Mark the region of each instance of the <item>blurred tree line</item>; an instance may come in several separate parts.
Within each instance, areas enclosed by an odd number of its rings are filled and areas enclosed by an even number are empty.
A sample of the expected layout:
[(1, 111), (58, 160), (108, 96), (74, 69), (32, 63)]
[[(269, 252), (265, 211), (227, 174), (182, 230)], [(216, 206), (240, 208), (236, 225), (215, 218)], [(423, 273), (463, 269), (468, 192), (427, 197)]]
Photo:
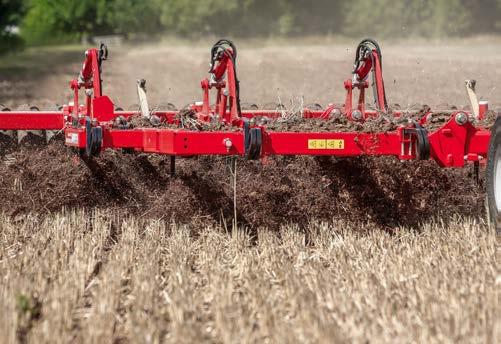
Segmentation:
[[(28, 44), (64, 43), (78, 41), (82, 36), (110, 34), (122, 34), (127, 36), (164, 32), (190, 37), (207, 34), (228, 35), (240, 37), (338, 34), (354, 36), (400, 37), (411, 36), (434, 37), (471, 35), (501, 31), (501, 0), (355, 0), (347, 1), (325, 0), (0, 0), (0, 47), (18, 44), (20, 37)], [(20, 36), (13, 32), (12, 28), (19, 28)]]
[(23, 1), (17, 0), (0, 0), (0, 53), (11, 50), (16, 49), (22, 45), (22, 41), (18, 34), (17, 34), (15, 30), (16, 26), (22, 19), (23, 12), (25, 13), (23, 5)]

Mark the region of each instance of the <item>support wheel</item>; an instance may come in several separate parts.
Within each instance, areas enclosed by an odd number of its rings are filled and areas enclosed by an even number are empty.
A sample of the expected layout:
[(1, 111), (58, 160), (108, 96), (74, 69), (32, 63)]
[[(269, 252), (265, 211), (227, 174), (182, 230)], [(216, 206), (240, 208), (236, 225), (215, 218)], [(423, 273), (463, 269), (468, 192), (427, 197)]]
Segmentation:
[(489, 147), (487, 171), (486, 170), (487, 186), (487, 207), (489, 224), (495, 229), (498, 239), (501, 235), (501, 116), (498, 116), (491, 132), (491, 138)]

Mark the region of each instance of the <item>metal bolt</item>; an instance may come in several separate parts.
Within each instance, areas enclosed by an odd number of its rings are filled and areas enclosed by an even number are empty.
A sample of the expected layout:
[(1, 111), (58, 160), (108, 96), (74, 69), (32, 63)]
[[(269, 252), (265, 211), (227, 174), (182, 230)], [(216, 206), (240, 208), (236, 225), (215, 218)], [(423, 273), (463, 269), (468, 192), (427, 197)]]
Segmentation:
[(457, 124), (459, 125), (463, 125), (467, 123), (468, 121), (468, 116), (463, 112), (459, 112), (461, 113), (456, 114), (455, 119)]
[(354, 110), (352, 113), (352, 118), (355, 120), (361, 120), (362, 118), (362, 112), (359, 110)]
[(330, 114), (330, 117), (337, 117), (341, 115), (341, 110), (337, 108), (336, 108), (332, 110)]
[(223, 143), (225, 146), (228, 152), (231, 148), (233, 144), (232, 143), (231, 139), (227, 138), (226, 137), (223, 141)]

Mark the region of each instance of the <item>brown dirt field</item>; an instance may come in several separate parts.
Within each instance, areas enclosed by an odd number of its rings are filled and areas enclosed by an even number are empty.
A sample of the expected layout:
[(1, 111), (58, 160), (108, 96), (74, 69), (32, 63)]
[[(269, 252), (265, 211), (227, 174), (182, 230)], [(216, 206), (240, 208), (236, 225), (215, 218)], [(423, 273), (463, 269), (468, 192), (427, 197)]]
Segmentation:
[[(108, 151), (96, 159), (81, 159), (57, 140), (47, 146), (15, 145), (0, 134), (0, 310), (0, 342), (241, 342), (495, 342), (501, 335), (497, 318), (500, 274), (497, 269), (495, 238), (484, 223), (483, 170), (477, 182), (471, 168), (444, 170), (432, 162), (402, 162), (389, 158), (342, 159), (303, 157), (278, 157), (259, 162), (237, 161), (237, 215), (240, 228), (231, 230), (234, 211), (230, 167), (232, 159), (208, 157), (178, 159), (176, 177), (169, 176), (169, 157)], [(454, 43), (382, 44), (388, 101), (410, 111), (428, 104), (444, 109), (444, 101), (462, 108), (467, 102), (463, 79), (477, 79), (478, 94), (500, 105), (495, 92), (501, 82), (500, 45), (481, 39)], [(338, 103), (344, 100), (343, 80), (349, 77), (356, 42), (333, 41), (328, 44), (297, 45), (293, 42), (258, 46), (245, 42), (239, 52), (238, 68), (243, 101), (261, 104), (276, 102), (295, 108), (299, 96), (307, 103)], [(173, 103), (179, 107), (201, 98), (200, 79), (206, 75), (210, 46), (180, 44), (114, 48), (104, 66), (104, 90), (124, 109), (136, 102), (135, 85), (138, 78), (147, 78), (150, 104)], [(13, 108), (29, 104), (48, 109), (69, 99), (68, 79), (75, 77), (84, 54), (62, 49), (22, 58), (0, 68), (0, 103)], [(328, 124), (296, 123), (291, 126), (295, 130), (321, 127), (323, 131), (345, 125), (334, 121)], [(359, 130), (378, 130), (382, 123), (371, 123)]]

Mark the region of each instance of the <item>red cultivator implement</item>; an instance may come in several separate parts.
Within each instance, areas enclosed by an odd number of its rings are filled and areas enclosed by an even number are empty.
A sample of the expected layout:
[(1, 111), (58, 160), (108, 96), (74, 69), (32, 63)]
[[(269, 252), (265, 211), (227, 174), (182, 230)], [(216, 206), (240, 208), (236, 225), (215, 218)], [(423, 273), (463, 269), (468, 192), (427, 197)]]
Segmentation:
[[(209, 77), (202, 80), (203, 99), (179, 111), (150, 111), (146, 97), (145, 81), (138, 82), (140, 109), (136, 111), (117, 110), (110, 98), (103, 94), (101, 74), (102, 62), (108, 58), (106, 46), (86, 51), (84, 64), (78, 78), (69, 82), (75, 99), (59, 111), (1, 112), (0, 117), (0, 128), (4, 133), (33, 132), (37, 133), (64, 132), (65, 145), (72, 147), (81, 155), (88, 157), (97, 156), (102, 150), (111, 149), (171, 155), (172, 173), (175, 165), (175, 157), (186, 157), (202, 155), (240, 156), (253, 160), (275, 155), (302, 155), (343, 157), (372, 156), (393, 156), (400, 160), (433, 160), (443, 167), (463, 167), (471, 162), (476, 168), (487, 164), (488, 201), (492, 222), (500, 229), (501, 197), (501, 120), (488, 110), (488, 102), (478, 102), (474, 90), (474, 81), (466, 82), (472, 107), (471, 111), (453, 109), (444, 111), (435, 111), (427, 107), (404, 111), (388, 105), (382, 73), (382, 55), (378, 44), (372, 40), (362, 40), (357, 49), (352, 78), (343, 83), (348, 95), (343, 105), (330, 104), (325, 109), (316, 104), (291, 112), (278, 103), (270, 109), (245, 108), (240, 102), (240, 87), (236, 71), (237, 50), (230, 41), (221, 40), (212, 47)], [(366, 104), (366, 89), (373, 87), (373, 104)]]

